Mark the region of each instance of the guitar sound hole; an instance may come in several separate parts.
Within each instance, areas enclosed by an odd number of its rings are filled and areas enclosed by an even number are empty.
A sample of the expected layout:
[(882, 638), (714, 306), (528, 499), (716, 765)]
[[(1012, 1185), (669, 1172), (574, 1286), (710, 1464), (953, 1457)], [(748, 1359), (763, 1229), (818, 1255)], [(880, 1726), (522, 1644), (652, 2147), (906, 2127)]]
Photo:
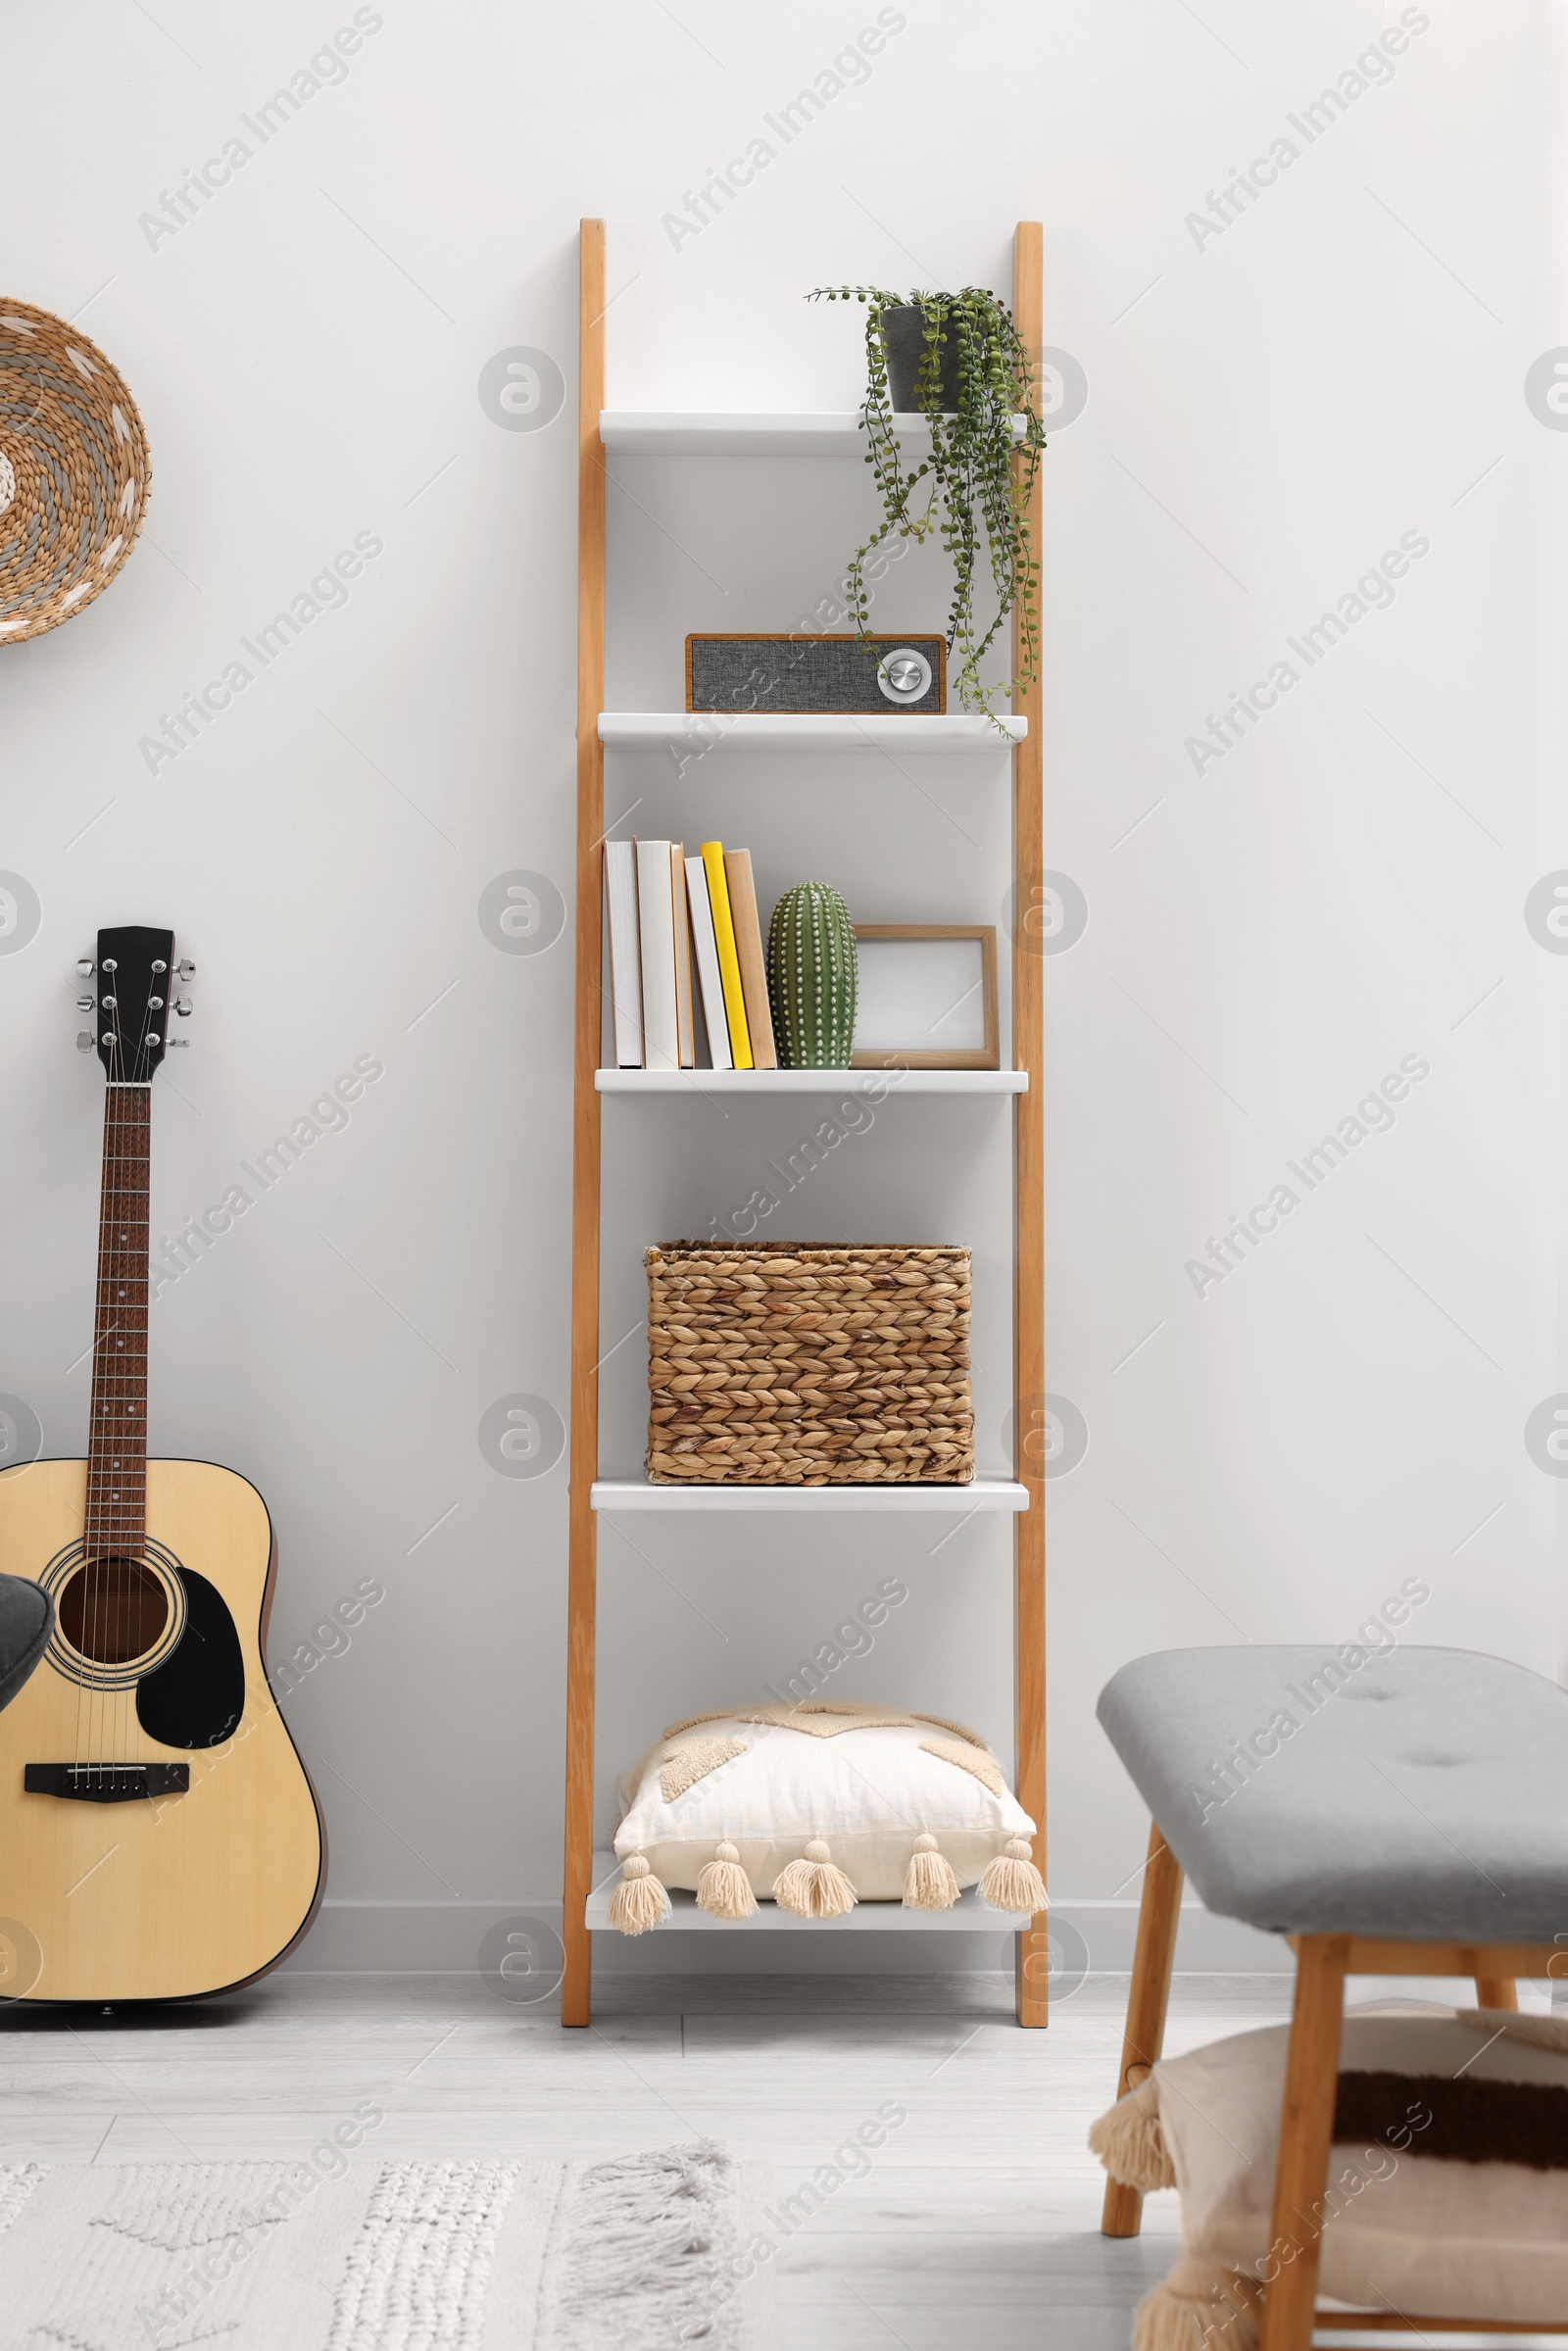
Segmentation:
[(122, 1665), (151, 1650), (162, 1635), (169, 1619), (169, 1598), (161, 1583), (138, 1559), (112, 1555), (85, 1563), (69, 1580), (58, 1601), (59, 1622), (66, 1639), (79, 1654), (98, 1664)]

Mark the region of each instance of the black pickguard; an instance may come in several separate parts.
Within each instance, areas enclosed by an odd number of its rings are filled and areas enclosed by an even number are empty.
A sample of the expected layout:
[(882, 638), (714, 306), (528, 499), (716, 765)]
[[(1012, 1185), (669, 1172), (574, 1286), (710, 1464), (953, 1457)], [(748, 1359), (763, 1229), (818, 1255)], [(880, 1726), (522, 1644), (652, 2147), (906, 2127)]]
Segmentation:
[(245, 1703), (245, 1672), (240, 1642), (229, 1610), (215, 1585), (183, 1565), (174, 1570), (185, 1591), (186, 1614), (184, 1630), (171, 1657), (137, 1684), (137, 1716), (146, 1734), (164, 1745), (194, 1750), (219, 1745), (238, 1729)]

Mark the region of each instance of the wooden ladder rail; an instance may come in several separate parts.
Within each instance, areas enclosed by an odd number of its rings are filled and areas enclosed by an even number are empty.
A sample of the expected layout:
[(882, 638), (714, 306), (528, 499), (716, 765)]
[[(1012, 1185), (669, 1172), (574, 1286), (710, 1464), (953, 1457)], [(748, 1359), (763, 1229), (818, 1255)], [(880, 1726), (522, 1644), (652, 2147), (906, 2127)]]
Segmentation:
[[(1011, 1017), (1013, 1064), (1028, 1073), (1028, 1090), (1014, 1099), (1014, 1477), (1028, 1488), (1028, 1506), (1014, 1517), (1015, 1730), (1018, 1802), (1038, 1824), (1033, 1850), (1042, 1877), (1046, 1871), (1046, 1541), (1041, 1418), (1045, 1384), (1043, 1027), (1041, 863), (1043, 853), (1043, 684), (1038, 666), (1030, 687), (1014, 696), (1014, 710), (1028, 719), (1027, 737), (1013, 752), (1013, 918)], [(1035, 378), (1038, 374), (1043, 333), (1043, 227), (1039, 221), (1019, 221), (1014, 234), (1013, 316)], [(1050, 1949), (1045, 1914), (1016, 1937), (1015, 2005), (1020, 2026), (1042, 2028), (1048, 2024)], [(1043, 518), (1042, 483), (1037, 470), (1029, 511), (1032, 556), (1040, 561)], [(1013, 671), (1018, 673), (1023, 632), (1022, 612), (1014, 610)]]
[(585, 1915), (593, 1865), (596, 1630), (596, 1523), (590, 1492), (597, 1475), (601, 1183), (601, 1128), (596, 1077), (601, 1046), (603, 755), (597, 724), (604, 702), (605, 594), (605, 472), (599, 423), (605, 396), (605, 222), (584, 219), (579, 227), (577, 770), (570, 1416), (566, 1732), (562, 2009), (563, 2025), (584, 2027), (591, 2021), (591, 1941)]

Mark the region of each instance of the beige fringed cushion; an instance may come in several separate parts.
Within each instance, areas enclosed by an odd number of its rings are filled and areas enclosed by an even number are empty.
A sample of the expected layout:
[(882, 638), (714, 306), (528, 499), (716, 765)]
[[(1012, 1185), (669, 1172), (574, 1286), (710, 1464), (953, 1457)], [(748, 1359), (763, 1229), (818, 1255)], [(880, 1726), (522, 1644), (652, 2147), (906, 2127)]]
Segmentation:
[(973, 1886), (1013, 1838), (1031, 1838), (1034, 1825), (1014, 1799), (994, 1755), (959, 1726), (899, 1709), (841, 1704), (808, 1710), (771, 1705), (699, 1717), (673, 1727), (621, 1782), (623, 1815), (614, 1844), (617, 1856), (644, 1855), (655, 1878), (669, 1888), (693, 1889), (722, 1841), (733, 1845), (756, 1895), (767, 1899), (784, 1869), (805, 1859), (808, 1843), (822, 1839), (860, 1901), (901, 1901), (918, 1836), (931, 1835), (960, 1886)]
[(1001, 1795), (1005, 1787), (999, 1763), (985, 1750), (954, 1740), (928, 1740), (921, 1741), (921, 1751), (935, 1756), (968, 1772), (994, 1794)]
[(780, 1701), (763, 1704), (734, 1716), (725, 1711), (694, 1717), (670, 1727), (664, 1735), (668, 1739), (708, 1723), (737, 1720), (750, 1724), (790, 1729), (819, 1739), (829, 1739), (863, 1728), (928, 1724), (950, 1733), (973, 1748), (984, 1751), (986, 1742), (977, 1734), (945, 1718), (850, 1701), (806, 1701), (795, 1703)]
[[(1329, 2170), (1318, 2286), (1323, 2301), (1432, 2317), (1568, 2322), (1568, 2021), (1490, 2011), (1349, 2014), (1343, 2033), (1336, 2135)], [(1288, 2037), (1285, 2027), (1238, 2035), (1167, 2062), (1093, 2127), (1091, 2144), (1112, 2175), (1145, 2191), (1173, 2182), (1180, 2191), (1187, 2257), (1139, 2310), (1137, 2351), (1178, 2351), (1194, 2339), (1193, 2320), (1224, 2327), (1229, 2351), (1250, 2351), (1256, 2291), (1233, 2279), (1268, 2281), (1272, 2184)]]
[(660, 1775), (661, 1789), (666, 1801), (672, 1802), (700, 1780), (745, 1751), (742, 1740), (692, 1737), (681, 1740), (670, 1749)]

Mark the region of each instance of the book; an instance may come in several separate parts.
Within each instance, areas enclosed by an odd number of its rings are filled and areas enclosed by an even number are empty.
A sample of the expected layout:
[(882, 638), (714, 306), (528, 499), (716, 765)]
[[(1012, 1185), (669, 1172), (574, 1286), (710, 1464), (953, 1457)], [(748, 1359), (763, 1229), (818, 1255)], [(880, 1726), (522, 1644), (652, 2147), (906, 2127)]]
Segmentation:
[(775, 1069), (778, 1064), (769, 1004), (766, 972), (750, 851), (743, 849), (723, 853), (731, 915), (754, 1064), (757, 1069)]
[(733, 1067), (750, 1070), (754, 1064), (728, 894), (722, 843), (715, 841), (702, 845), (701, 853), (706, 869)]
[(673, 843), (670, 849), (670, 859), (677, 1034), (680, 1067), (691, 1068), (696, 1066), (695, 1030), (693, 1008), (689, 923), (683, 844)]
[(701, 855), (685, 857), (690, 922), (703, 1012), (708, 1034), (712, 1068), (719, 1071), (733, 1068), (706, 867)]
[(605, 841), (604, 869), (606, 930), (609, 943), (614, 1059), (617, 1067), (637, 1067), (643, 1064), (642, 990), (635, 851), (631, 841)]
[(675, 956), (670, 841), (637, 839), (635, 843), (643, 1012), (644, 1065), (649, 1068), (678, 1068), (680, 1064), (675, 981)]

